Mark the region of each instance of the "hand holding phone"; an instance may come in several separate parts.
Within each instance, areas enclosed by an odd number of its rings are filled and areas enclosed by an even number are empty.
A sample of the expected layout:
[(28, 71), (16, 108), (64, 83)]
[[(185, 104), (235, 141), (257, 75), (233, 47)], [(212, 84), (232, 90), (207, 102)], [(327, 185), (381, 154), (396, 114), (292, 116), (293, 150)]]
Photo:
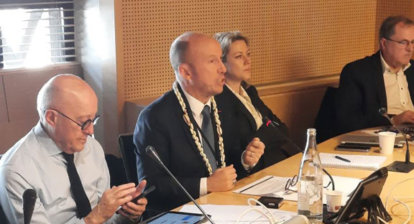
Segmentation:
[[(147, 203), (142, 204), (138, 204), (138, 202), (140, 199), (145, 197), (150, 193), (155, 190), (155, 186), (153, 186), (147, 187), (144, 191), (143, 189), (146, 185), (146, 180), (142, 180), (138, 186), (137, 186), (135, 191), (134, 194), (138, 192), (142, 191), (141, 193), (130, 201), (131, 202), (137, 205), (145, 206), (146, 204)], [(128, 216), (132, 215), (122, 207), (125, 205), (121, 205), (116, 212), (116, 213), (121, 214)]]
[(142, 198), (145, 197), (150, 193), (156, 189), (157, 188), (153, 185), (151, 185), (151, 186), (145, 189), (139, 196), (136, 197), (131, 201), (137, 204), (137, 201)]

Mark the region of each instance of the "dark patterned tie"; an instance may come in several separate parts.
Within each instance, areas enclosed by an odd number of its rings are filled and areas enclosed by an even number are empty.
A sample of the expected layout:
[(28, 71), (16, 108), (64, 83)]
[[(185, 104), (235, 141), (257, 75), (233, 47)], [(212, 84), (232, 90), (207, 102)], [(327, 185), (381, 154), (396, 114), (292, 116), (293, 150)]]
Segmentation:
[[(201, 128), (203, 133), (206, 138), (207, 139), (203, 139), (203, 149), (211, 165), (213, 172), (216, 170), (217, 166), (215, 157), (213, 153), (214, 151), (215, 153), (215, 148), (214, 135), (213, 128), (211, 120), (210, 111), (210, 107), (206, 104), (202, 111), (203, 119), (202, 126)], [(210, 149), (210, 146), (214, 148)]]
[(78, 218), (82, 218), (88, 215), (91, 211), (91, 206), (84, 189), (74, 163), (74, 156), (73, 154), (69, 154), (62, 152), (63, 156), (67, 162), (67, 170), (71, 186), (71, 191), (77, 207), (77, 216)]

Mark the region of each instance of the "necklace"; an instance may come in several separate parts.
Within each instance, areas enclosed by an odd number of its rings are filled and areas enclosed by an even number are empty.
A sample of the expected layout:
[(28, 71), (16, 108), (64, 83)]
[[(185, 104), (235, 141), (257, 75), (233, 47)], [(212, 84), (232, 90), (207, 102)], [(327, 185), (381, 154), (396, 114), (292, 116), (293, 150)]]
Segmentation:
[[(187, 109), (186, 105), (178, 88), (179, 88), (177, 82), (174, 82), (173, 87), (174, 92), (178, 100), (183, 112), (183, 118), (185, 122), (188, 126), (190, 130), (193, 139), (202, 158), (208, 170), (210, 176), (213, 172), (212, 171), (211, 165), (206, 155), (203, 150), (200, 140), (197, 135), (196, 129), (195, 129), (193, 124), (190, 119)], [(211, 99), (212, 108), (218, 136), (218, 141), (220, 156), (220, 160), (222, 165), (221, 168), (225, 167), (225, 162), (224, 147), (222, 135), (221, 123), (219, 119), (217, 107), (217, 106), (213, 96)]]

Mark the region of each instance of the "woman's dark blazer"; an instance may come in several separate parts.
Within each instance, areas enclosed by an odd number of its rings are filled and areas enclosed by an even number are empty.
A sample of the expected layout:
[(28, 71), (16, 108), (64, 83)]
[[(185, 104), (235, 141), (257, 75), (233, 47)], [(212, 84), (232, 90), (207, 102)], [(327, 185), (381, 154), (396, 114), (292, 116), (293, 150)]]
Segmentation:
[[(299, 152), (287, 139), (288, 135), (287, 127), (263, 102), (259, 97), (255, 86), (250, 86), (245, 89), (251, 99), (252, 103), (261, 114), (263, 118), (263, 125), (257, 130), (255, 121), (252, 115), (242, 103), (231, 91), (226, 85), (223, 92), (215, 97), (218, 106), (219, 114), (222, 125), (226, 159), (227, 164), (234, 164), (239, 179), (278, 162)], [(255, 137), (259, 137), (261, 141), (265, 143), (265, 152), (255, 167), (251, 171), (247, 172), (241, 164), (241, 156), (247, 145)], [(266, 125), (270, 119), (277, 126)]]

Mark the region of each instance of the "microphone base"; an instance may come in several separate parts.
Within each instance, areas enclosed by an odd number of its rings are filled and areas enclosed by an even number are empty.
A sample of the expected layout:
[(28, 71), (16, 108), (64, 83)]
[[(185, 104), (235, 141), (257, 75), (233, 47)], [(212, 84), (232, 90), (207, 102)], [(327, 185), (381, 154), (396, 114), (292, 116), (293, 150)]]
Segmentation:
[(396, 161), (394, 162), (388, 166), (387, 165), (387, 170), (390, 171), (395, 172), (408, 173), (412, 170), (414, 169), (414, 163), (409, 162), (409, 163), (404, 162), (400, 161)]

